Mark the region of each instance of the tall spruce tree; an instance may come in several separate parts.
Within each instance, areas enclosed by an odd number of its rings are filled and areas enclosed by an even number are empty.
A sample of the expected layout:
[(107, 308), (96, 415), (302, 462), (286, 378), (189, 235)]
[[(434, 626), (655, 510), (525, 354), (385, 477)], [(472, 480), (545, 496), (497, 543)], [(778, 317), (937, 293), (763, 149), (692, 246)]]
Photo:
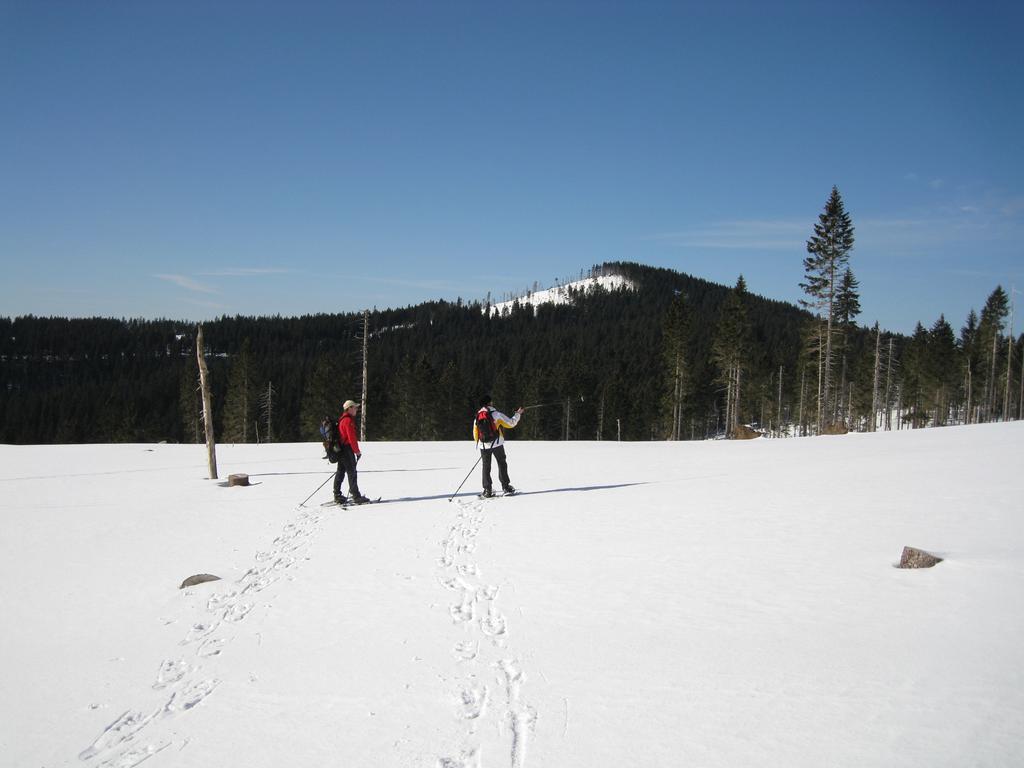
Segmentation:
[(984, 409), (987, 421), (996, 419), (999, 411), (998, 384), (999, 363), (1002, 354), (1000, 341), (1006, 319), (1009, 313), (1009, 302), (1006, 292), (998, 285), (988, 298), (982, 311), (978, 331), (978, 338), (981, 356), (985, 363)]
[(940, 426), (945, 425), (948, 421), (959, 377), (956, 342), (953, 330), (942, 314), (929, 330), (928, 345), (925, 368), (925, 379), (927, 386), (927, 395), (931, 401), (934, 416), (933, 424)]
[(672, 440), (680, 440), (683, 436), (683, 424), (686, 394), (690, 378), (689, 349), (692, 332), (692, 313), (684, 294), (680, 291), (670, 305), (663, 325), (663, 352), (666, 375), (667, 407), (666, 412), (672, 417), (668, 436)]
[(833, 412), (834, 420), (842, 409), (842, 403), (846, 401), (847, 384), (849, 380), (848, 363), (850, 340), (855, 328), (854, 319), (862, 312), (859, 300), (859, 283), (851, 269), (847, 267), (843, 274), (838, 287), (833, 307), (835, 314), (835, 322), (839, 335), (841, 370), (836, 407)]
[(736, 284), (723, 303), (712, 347), (712, 357), (718, 371), (717, 381), (725, 387), (725, 421), (726, 433), (731, 436), (741, 421), (743, 375), (749, 354), (750, 330), (746, 307), (747, 293), (745, 279), (740, 275)]
[(346, 382), (340, 381), (340, 367), (337, 363), (335, 355), (331, 353), (323, 353), (316, 358), (311, 373), (306, 382), (300, 414), (300, 436), (307, 441), (320, 439), (319, 426), (324, 418), (336, 420), (341, 416), (341, 404), (345, 398), (340, 393), (348, 391)]
[(961, 328), (959, 340), (963, 369), (964, 409), (963, 423), (970, 424), (975, 420), (974, 414), (976, 402), (975, 389), (978, 378), (980, 362), (978, 335), (978, 316), (974, 309), (971, 309), (965, 325)]
[(202, 419), (202, 399), (198, 381), (199, 372), (195, 359), (188, 355), (179, 375), (179, 406), (182, 426), (183, 442), (190, 443), (200, 443), (204, 441)]
[(822, 383), (819, 406), (819, 431), (823, 425), (822, 420), (828, 414), (834, 413), (832, 406), (832, 379), (833, 339), (835, 319), (835, 304), (841, 272), (847, 264), (854, 241), (854, 229), (850, 216), (845, 210), (838, 188), (834, 186), (823, 211), (814, 227), (814, 235), (806, 242), (806, 249), (809, 255), (804, 259), (805, 281), (799, 285), (809, 297), (810, 301), (801, 301), (802, 305), (814, 310), (825, 326), (820, 375)]
[(252, 376), (251, 343), (247, 336), (243, 342), (239, 351), (233, 358), (228, 376), (228, 385), (223, 412), (222, 441), (230, 443), (248, 443), (255, 437), (253, 419), (255, 413), (256, 391)]

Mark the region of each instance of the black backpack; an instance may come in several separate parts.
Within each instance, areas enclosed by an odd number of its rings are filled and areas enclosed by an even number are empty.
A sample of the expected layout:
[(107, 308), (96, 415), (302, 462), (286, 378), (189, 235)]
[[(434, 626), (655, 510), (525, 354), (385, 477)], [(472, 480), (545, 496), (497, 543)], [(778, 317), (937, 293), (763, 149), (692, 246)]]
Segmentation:
[(476, 428), (478, 439), (481, 443), (489, 443), (493, 444), (499, 437), (499, 432), (495, 421), (489, 408), (485, 408), (478, 412), (476, 420)]
[(324, 417), (320, 427), (320, 432), (323, 438), (323, 444), (327, 460), (332, 463), (337, 463), (339, 459), (341, 448), (341, 442), (338, 424), (338, 420), (330, 417)]

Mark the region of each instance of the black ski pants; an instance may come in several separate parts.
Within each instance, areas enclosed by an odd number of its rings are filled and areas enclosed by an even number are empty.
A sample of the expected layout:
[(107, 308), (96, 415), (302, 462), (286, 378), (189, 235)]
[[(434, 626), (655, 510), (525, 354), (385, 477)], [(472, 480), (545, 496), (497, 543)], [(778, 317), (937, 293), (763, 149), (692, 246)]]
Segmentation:
[(349, 491), (352, 498), (356, 498), (361, 496), (358, 486), (357, 473), (357, 460), (351, 447), (347, 445), (342, 444), (337, 468), (333, 483), (333, 491), (335, 496), (341, 495), (341, 487), (346, 474), (348, 475)]
[(498, 476), (503, 489), (506, 490), (511, 486), (507, 468), (507, 463), (504, 445), (500, 445), (493, 448), (481, 448), (482, 466), (482, 473), (483, 489), (487, 492), (492, 492), (491, 468), (492, 454), (498, 465)]

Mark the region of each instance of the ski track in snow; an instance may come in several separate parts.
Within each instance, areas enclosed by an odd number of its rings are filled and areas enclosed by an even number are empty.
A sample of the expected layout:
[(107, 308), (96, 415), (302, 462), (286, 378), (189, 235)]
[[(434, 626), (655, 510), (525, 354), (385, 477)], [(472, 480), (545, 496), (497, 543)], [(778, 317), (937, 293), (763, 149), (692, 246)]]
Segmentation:
[(460, 733), (458, 754), (438, 756), (435, 768), (485, 768), (482, 742), (484, 733), (495, 733), (502, 747), (488, 767), (507, 764), (511, 768), (525, 768), (528, 744), (537, 720), (537, 713), (521, 696), (526, 678), (521, 658), (516, 656), (511, 646), (512, 633), (509, 621), (498, 605), (499, 586), (487, 581), (474, 559), (481, 527), (485, 520), (485, 502), (458, 500), (456, 515), (441, 546), (441, 554), (437, 561), (437, 580), (448, 596), (448, 617), (465, 635), (450, 651), (460, 671), (450, 690), (454, 718)]
[[(257, 606), (256, 598), (266, 599), (269, 595), (260, 595), (282, 578), (293, 579), (289, 572), (299, 563), (301, 553), (310, 543), (317, 532), (323, 516), (319, 511), (301, 508), (293, 521), (286, 524), (268, 550), (255, 552), (253, 565), (235, 582), (223, 581), (218, 585), (222, 590), (211, 595), (199, 608), (188, 629), (171, 654), (157, 664), (157, 672), (145, 695), (148, 703), (138, 708), (127, 709), (78, 754), (78, 759), (98, 768), (132, 768), (157, 755), (173, 744), (177, 744), (176, 752), (181, 751), (191, 740), (180, 732), (179, 718), (197, 707), (223, 683), (212, 674), (219, 657), (225, 652), (246, 618)], [(193, 596), (194, 590), (185, 589), (182, 596)], [(173, 623), (165, 618), (161, 619), (165, 625)], [(471, 712), (472, 702), (466, 706)]]

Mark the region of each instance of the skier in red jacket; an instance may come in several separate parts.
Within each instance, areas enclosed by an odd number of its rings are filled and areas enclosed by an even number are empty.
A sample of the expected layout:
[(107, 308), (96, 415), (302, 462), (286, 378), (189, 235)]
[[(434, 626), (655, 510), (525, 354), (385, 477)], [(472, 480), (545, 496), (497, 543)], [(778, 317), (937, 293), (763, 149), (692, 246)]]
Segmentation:
[(354, 418), (359, 407), (354, 401), (346, 400), (343, 406), (343, 411), (338, 423), (338, 428), (340, 437), (341, 449), (333, 485), (334, 499), (338, 504), (344, 504), (348, 501), (341, 491), (341, 486), (346, 474), (348, 475), (349, 489), (352, 501), (357, 504), (367, 503), (369, 499), (361, 494), (358, 487), (357, 472), (357, 463), (361, 455), (360, 449), (356, 433)]

